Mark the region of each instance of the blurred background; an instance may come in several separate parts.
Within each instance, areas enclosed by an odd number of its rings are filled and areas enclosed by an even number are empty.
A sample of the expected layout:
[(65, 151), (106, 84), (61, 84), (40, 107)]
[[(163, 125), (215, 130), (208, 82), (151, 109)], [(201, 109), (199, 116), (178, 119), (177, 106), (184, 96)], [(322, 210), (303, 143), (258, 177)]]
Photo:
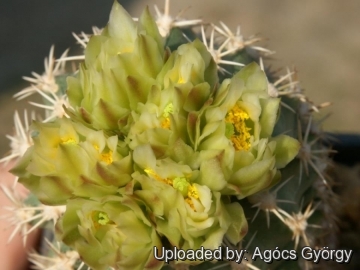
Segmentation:
[[(303, 1), (223, 0), (219, 1), (199, 0), (187, 0), (177, 1), (171, 0), (170, 11), (175, 16), (183, 9), (190, 8), (181, 16), (188, 19), (202, 18), (206, 22), (217, 23), (221, 20), (233, 30), (240, 24), (242, 33), (246, 37), (256, 34), (265, 39), (259, 44), (277, 52), (266, 63), (275, 69), (296, 66), (302, 86), (310, 98), (317, 104), (327, 101), (333, 102), (332, 106), (324, 110), (323, 114), (332, 113), (331, 117), (325, 123), (325, 130), (344, 133), (360, 133), (359, 119), (360, 113), (360, 35), (359, 27), (360, 23), (360, 1), (355, 0), (341, 1), (333, 0)], [(29, 1), (13, 0), (0, 2), (0, 116), (1, 130), (0, 151), (1, 155), (9, 149), (8, 140), (3, 137), (12, 132), (14, 108), (20, 111), (29, 106), (28, 99), (21, 102), (15, 102), (12, 95), (28, 85), (21, 77), (31, 75), (31, 70), (41, 74), (44, 70), (44, 58), (48, 55), (51, 45), (55, 44), (55, 54), (58, 58), (65, 49), (71, 47), (74, 54), (79, 47), (70, 33), (91, 32), (91, 26), (103, 27), (107, 22), (112, 0), (66, 0), (60, 1), (50, 0), (46, 1), (36, 0)], [(163, 11), (164, 0), (118, 0), (134, 17), (139, 16), (145, 5), (149, 5), (154, 15), (154, 3)]]

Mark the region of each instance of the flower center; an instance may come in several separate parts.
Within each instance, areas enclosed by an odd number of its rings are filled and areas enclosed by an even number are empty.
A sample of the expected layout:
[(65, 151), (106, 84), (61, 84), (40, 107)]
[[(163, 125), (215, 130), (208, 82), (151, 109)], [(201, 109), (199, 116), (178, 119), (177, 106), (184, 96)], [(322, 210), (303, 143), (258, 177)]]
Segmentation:
[(76, 144), (76, 140), (72, 137), (68, 136), (70, 137), (66, 137), (59, 139), (61, 140), (61, 144)]
[(163, 114), (162, 113), (163, 120), (161, 122), (161, 127), (165, 129), (170, 129), (170, 117), (169, 117), (174, 111), (173, 103), (169, 103), (165, 108)]
[(237, 105), (229, 110), (227, 114), (225, 119), (226, 125), (226, 136), (232, 140), (234, 147), (237, 151), (242, 150), (247, 150), (251, 147), (250, 140), (250, 136), (251, 138), (250, 132), (251, 128), (248, 128), (245, 121), (249, 119), (248, 113), (246, 112)]
[(170, 129), (170, 119), (171, 118), (168, 117), (164, 118), (161, 122), (161, 127), (165, 129)]
[(112, 155), (113, 153), (114, 152), (110, 151), (106, 153), (101, 153), (100, 156), (101, 161), (103, 161), (107, 163), (107, 164), (111, 164), (113, 161)]
[(181, 74), (179, 75), (178, 84), (184, 84), (185, 82), (185, 80)]
[[(103, 153), (99, 153), (100, 160), (108, 164), (111, 164), (113, 161), (113, 151), (109, 150), (108, 152)], [(95, 149), (99, 152), (100, 152), (99, 150), (99, 146), (95, 144), (93, 145)]]
[(185, 200), (194, 211), (196, 211), (193, 203), (191, 198), (198, 199), (199, 199), (199, 195), (198, 191), (194, 185), (190, 183), (189, 182), (185, 177), (176, 177), (172, 179), (168, 178), (163, 178), (154, 171), (155, 170), (149, 169), (145, 169), (144, 171), (151, 177), (156, 180), (162, 182), (171, 186), (177, 190), (182, 194), (185, 199)]
[(98, 223), (102, 225), (105, 225), (109, 223), (110, 221), (110, 220), (107, 214), (103, 212), (100, 212), (98, 215)]
[(107, 213), (100, 211), (93, 211), (91, 214), (91, 218), (93, 222), (95, 228), (97, 229), (101, 226), (103, 226), (109, 224), (114, 224), (110, 219)]

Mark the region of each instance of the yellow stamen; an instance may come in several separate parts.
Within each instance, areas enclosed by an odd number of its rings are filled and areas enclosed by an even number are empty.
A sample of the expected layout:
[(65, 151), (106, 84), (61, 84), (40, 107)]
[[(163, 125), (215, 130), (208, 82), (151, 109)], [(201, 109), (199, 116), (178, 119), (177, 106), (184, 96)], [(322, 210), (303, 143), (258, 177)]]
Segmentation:
[[(156, 180), (164, 183), (169, 185), (182, 192), (182, 190), (181, 190), (185, 185), (186, 184), (182, 181), (187, 181), (185, 177), (177, 177), (173, 179), (165, 178), (163, 178), (159, 175), (153, 170), (148, 168), (144, 170), (149, 176)], [(199, 199), (199, 194), (195, 186), (190, 184), (187, 187), (187, 194), (182, 194), (185, 198), (185, 202), (195, 211), (196, 211), (192, 200), (190, 197), (194, 198), (195, 199)]]
[(61, 144), (76, 144), (76, 140), (75, 139), (71, 137), (66, 137), (68, 138), (61, 138)]
[[(113, 152), (114, 151), (109, 150), (109, 152), (105, 153), (100, 153), (100, 160), (106, 162), (107, 164), (111, 164), (113, 161), (113, 156), (112, 158)], [(100, 149), (98, 145), (97, 144), (93, 144), (93, 146), (99, 153), (100, 151)]]
[(199, 195), (198, 191), (194, 185), (190, 185), (188, 188), (188, 192), (187, 197), (185, 200), (192, 209), (196, 212), (195, 207), (191, 198), (190, 197), (194, 198), (195, 199), (199, 199)]
[(189, 206), (195, 211), (196, 211), (195, 208), (195, 207), (191, 198), (187, 197), (185, 200), (187, 204), (188, 203)]
[(162, 116), (163, 116), (163, 119), (161, 123), (161, 127), (165, 129), (170, 129), (170, 117), (169, 117), (174, 111), (173, 103), (169, 103), (164, 109)]
[(225, 121), (232, 124), (234, 128), (234, 134), (232, 134), (230, 138), (233, 143), (235, 149), (238, 150), (248, 150), (251, 146), (250, 142), (250, 138), (251, 136), (249, 131), (252, 129), (247, 127), (245, 121), (249, 119), (249, 116), (247, 112), (246, 112), (237, 105), (236, 105), (231, 109), (230, 109), (226, 116)]
[(107, 163), (107, 164), (111, 164), (113, 162), (113, 158), (112, 157), (113, 153), (114, 152), (110, 151), (106, 153), (101, 153), (100, 156), (100, 160), (101, 160)]
[(195, 186), (194, 185), (190, 185), (188, 188), (188, 197), (192, 197), (196, 199), (200, 198), (199, 197), (198, 191), (197, 190)]
[(165, 129), (170, 129), (170, 118), (168, 117), (166, 118), (164, 118), (161, 123), (161, 127)]
[(163, 178), (154, 171), (155, 170), (149, 169), (145, 169), (144, 171), (151, 177), (156, 180), (172, 186), (172, 180), (168, 178)]

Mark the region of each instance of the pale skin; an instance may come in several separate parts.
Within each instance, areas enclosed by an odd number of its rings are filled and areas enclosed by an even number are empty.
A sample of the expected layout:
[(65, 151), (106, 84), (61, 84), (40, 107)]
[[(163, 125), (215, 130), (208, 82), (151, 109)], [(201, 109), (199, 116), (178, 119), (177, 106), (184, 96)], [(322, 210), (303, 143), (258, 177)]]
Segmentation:
[[(36, 231), (28, 236), (26, 246), (23, 245), (22, 237), (19, 233), (14, 237), (10, 243), (7, 243), (10, 235), (13, 231), (13, 227), (9, 225), (6, 219), (0, 219), (0, 255), (1, 269), (6, 270), (21, 270), (28, 269), (29, 265), (27, 258), (27, 254), (30, 250), (35, 248), (39, 237), (39, 231)], [(15, 177), (7, 171), (12, 167), (13, 163), (9, 163), (5, 168), (1, 163), (0, 166), (0, 184), (4, 185), (9, 188), (13, 185)], [(11, 206), (12, 203), (3, 192), (4, 191), (0, 190), (0, 217), (4, 215), (8, 215), (10, 213), (3, 206)], [(18, 184), (17, 183), (16, 188), (21, 195), (25, 197), (28, 192), (22, 185)]]

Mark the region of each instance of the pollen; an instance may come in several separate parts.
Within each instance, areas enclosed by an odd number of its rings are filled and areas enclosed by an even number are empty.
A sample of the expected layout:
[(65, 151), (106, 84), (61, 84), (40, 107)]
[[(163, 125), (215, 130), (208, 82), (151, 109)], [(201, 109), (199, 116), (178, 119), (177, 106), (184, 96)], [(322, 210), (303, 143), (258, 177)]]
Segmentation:
[(163, 120), (161, 122), (161, 127), (165, 129), (170, 129), (170, 117), (169, 117), (174, 111), (173, 103), (169, 103), (164, 109), (162, 116), (163, 116)]
[(233, 131), (231, 135), (230, 133), (230, 138), (233, 143), (234, 147), (237, 151), (242, 150), (248, 150), (251, 146), (250, 142), (250, 138), (251, 136), (249, 131), (252, 129), (246, 126), (246, 122), (249, 118), (249, 116), (247, 112), (246, 112), (237, 105), (235, 105), (227, 114), (225, 119), (226, 123), (231, 123), (233, 127)]
[(188, 203), (189, 206), (196, 212), (194, 204), (191, 198), (187, 197), (185, 200), (187, 204)]
[(199, 199), (199, 196), (198, 191), (194, 185), (190, 185), (188, 188), (188, 193), (186, 199), (185, 197), (185, 201), (196, 213), (196, 211), (192, 198), (197, 199)]
[(167, 178), (163, 178), (154, 171), (155, 170), (149, 169), (145, 169), (144, 171), (151, 177), (156, 180), (172, 186), (172, 184), (173, 184), (171, 179)]
[(194, 185), (190, 185), (188, 188), (188, 197), (194, 197), (192, 198), (198, 199), (199, 197), (198, 191)]
[(163, 119), (161, 123), (161, 127), (165, 129), (170, 129), (170, 119), (171, 118), (167, 117)]
[(113, 153), (114, 152), (110, 151), (106, 153), (101, 153), (100, 156), (100, 160), (106, 162), (107, 164), (111, 164), (113, 162), (113, 158), (112, 157)]
[(61, 138), (61, 144), (76, 144), (76, 140), (75, 139), (71, 137), (66, 137), (68, 138)]
[[(109, 152), (101, 153), (100, 154), (100, 160), (108, 164), (111, 164), (113, 161), (113, 151), (109, 150)], [(99, 153), (100, 151), (100, 149), (98, 145), (97, 144), (93, 144), (93, 146)]]
[(183, 196), (186, 203), (196, 212), (196, 210), (194, 206), (194, 204), (191, 198), (198, 199), (199, 199), (199, 194), (197, 189), (194, 185), (190, 184), (186, 178), (184, 177), (176, 177), (173, 179), (167, 178), (163, 178), (159, 175), (153, 170), (148, 168), (144, 170), (150, 177), (158, 181), (162, 182), (171, 186), (180, 192)]

